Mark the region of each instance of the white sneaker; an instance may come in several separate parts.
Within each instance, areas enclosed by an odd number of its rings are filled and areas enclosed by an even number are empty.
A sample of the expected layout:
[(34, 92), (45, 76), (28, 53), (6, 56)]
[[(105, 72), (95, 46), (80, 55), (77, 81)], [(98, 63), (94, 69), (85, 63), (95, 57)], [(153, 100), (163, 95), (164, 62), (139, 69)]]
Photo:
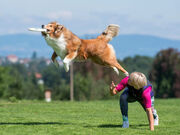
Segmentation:
[(158, 114), (154, 120), (154, 125), (157, 126), (159, 125), (159, 119)]
[(129, 128), (129, 121), (123, 121), (123, 125), (122, 128)]

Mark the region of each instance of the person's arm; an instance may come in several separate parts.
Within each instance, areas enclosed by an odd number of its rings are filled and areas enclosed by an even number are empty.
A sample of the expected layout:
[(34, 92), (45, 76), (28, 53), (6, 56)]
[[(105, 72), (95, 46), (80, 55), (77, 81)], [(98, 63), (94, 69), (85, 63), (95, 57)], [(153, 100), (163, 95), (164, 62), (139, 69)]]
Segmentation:
[(154, 128), (154, 118), (152, 113), (151, 104), (151, 94), (150, 94), (152, 90), (152, 87), (147, 87), (149, 88), (146, 88), (142, 94), (143, 102), (144, 105), (146, 109), (147, 117), (148, 117), (150, 130), (152, 130), (153, 132)]
[(152, 112), (152, 109), (150, 108), (146, 108), (147, 118), (148, 116), (150, 130), (153, 131), (154, 129), (154, 120)]
[(125, 88), (127, 86), (129, 77), (125, 77), (125, 78), (121, 80), (119, 84), (115, 86), (116, 90), (119, 92)]
[(127, 86), (129, 77), (125, 77), (125, 78), (121, 80), (121, 82), (117, 85), (116, 86), (112, 80), (112, 82), (110, 88), (110, 92), (112, 96), (115, 95), (122, 90)]

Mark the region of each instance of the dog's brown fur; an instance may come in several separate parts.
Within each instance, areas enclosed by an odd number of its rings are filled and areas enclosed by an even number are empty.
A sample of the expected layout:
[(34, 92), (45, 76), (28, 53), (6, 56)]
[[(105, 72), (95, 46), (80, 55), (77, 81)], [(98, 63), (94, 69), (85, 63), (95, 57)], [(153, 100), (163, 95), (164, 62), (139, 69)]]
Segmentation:
[[(44, 36), (47, 36), (48, 33), (51, 38), (58, 39), (63, 33), (66, 44), (66, 54), (65, 58), (68, 59), (72, 60), (74, 59), (79, 60), (83, 60), (90, 59), (94, 62), (101, 65), (106, 66), (108, 66), (114, 68), (114, 67), (120, 70), (127, 75), (128, 73), (118, 62), (116, 59), (114, 51), (112, 46), (107, 43), (113, 38), (111, 37), (113, 37), (117, 35), (117, 33), (114, 35), (108, 31), (108, 27), (105, 32), (104, 32), (95, 39), (90, 39), (84, 40), (86, 39), (81, 39), (74, 34), (62, 25), (59, 24), (55, 22), (52, 22), (45, 26), (42, 27), (48, 30), (47, 31), (46, 33), (42, 32), (43, 37)], [(56, 51), (55, 53), (55, 50), (52, 56), (52, 60), (55, 61), (56, 57), (58, 56)]]

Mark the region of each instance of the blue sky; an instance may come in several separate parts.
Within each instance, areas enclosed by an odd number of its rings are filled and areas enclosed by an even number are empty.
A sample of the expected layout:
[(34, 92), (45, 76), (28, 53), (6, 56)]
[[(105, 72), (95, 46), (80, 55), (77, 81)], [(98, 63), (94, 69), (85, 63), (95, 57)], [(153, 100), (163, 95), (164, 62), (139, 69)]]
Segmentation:
[(167, 38), (180, 40), (180, 0), (152, 0), (148, 1), (144, 0), (27, 0), (29, 1), (23, 0), (1, 0), (0, 4), (1, 8), (0, 13), (0, 35), (9, 34), (22, 33), (26, 33), (33, 34), (26, 30), (29, 27), (40, 27), (40, 25), (45, 24), (51, 21), (57, 21), (64, 25), (68, 28), (74, 33), (78, 35), (97, 33), (99, 33), (103, 31), (107, 25), (112, 23), (120, 25), (120, 34), (141, 34), (152, 35)]

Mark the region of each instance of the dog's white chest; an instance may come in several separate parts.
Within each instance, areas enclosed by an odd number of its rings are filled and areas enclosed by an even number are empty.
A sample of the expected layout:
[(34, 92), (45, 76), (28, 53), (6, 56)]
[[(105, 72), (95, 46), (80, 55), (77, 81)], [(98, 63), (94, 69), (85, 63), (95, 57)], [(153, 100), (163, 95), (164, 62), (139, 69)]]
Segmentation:
[(66, 42), (63, 34), (61, 34), (61, 35), (58, 39), (50, 37), (49, 36), (45, 38), (46, 41), (49, 46), (51, 46), (58, 56), (60, 56), (62, 60), (64, 58), (67, 52), (66, 48), (67, 42)]

